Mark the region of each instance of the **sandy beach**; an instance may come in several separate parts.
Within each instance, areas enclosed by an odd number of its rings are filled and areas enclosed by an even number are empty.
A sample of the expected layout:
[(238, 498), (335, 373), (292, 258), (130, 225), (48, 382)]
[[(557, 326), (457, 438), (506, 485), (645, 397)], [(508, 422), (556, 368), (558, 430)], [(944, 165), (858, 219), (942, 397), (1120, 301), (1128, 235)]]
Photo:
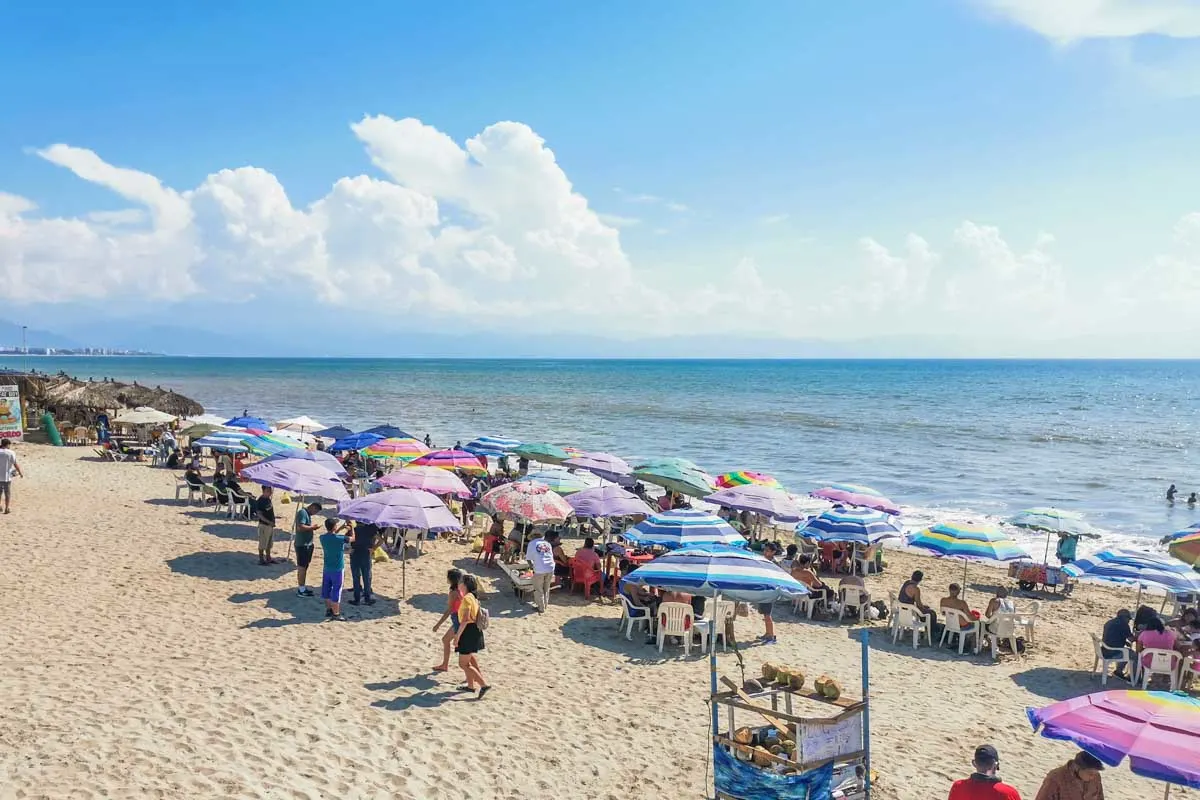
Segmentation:
[[(14, 483), (14, 512), (0, 519), (0, 545), (8, 610), (0, 632), (0, 798), (201, 797), (290, 798), (362, 797), (447, 798), (699, 798), (707, 795), (707, 659), (625, 640), (617, 631), (619, 605), (556, 593), (547, 615), (532, 614), (460, 545), (434, 542), (408, 564), (407, 598), (400, 600), (400, 563), (376, 565), (377, 606), (346, 609), (349, 623), (325, 623), (320, 600), (295, 596), (294, 565), (257, 566), (252, 526), (174, 501), (174, 474), (142, 465), (99, 463), (88, 449), (22, 445), (17, 449), (27, 477)], [(878, 776), (875, 798), (944, 798), (953, 779), (966, 776), (973, 747), (988, 741), (1000, 750), (1003, 777), (1032, 799), (1045, 772), (1069, 759), (1074, 748), (1032, 734), (1023, 708), (1098, 690), (1089, 638), (1118, 607), (1133, 605), (1133, 592), (1082, 584), (1070, 600), (1044, 600), (1035, 642), (1023, 659), (960, 656), (938, 648), (892, 645), (884, 623), (875, 623), (871, 642), (873, 759)], [(444, 605), (444, 572), (452, 565), (484, 576), (493, 621), (480, 662), (495, 688), (484, 701), (455, 691), (460, 673), (432, 674), (441, 646), (431, 629)], [(780, 613), (777, 645), (744, 648), (748, 675), (767, 659), (834, 676), (856, 694), (860, 667), (855, 628), (800, 620)], [(962, 566), (889, 550), (887, 571), (868, 582), (879, 598), (917, 567), (926, 571), (925, 596), (937, 600)], [(1132, 800), (1162, 796), (1162, 785), (1134, 776), (1123, 766), (1104, 772), (1106, 798)], [(972, 565), (968, 601), (979, 608), (1003, 576), (999, 570)], [(755, 616), (738, 622), (740, 640), (759, 636), (762, 622)], [(739, 678), (733, 652), (719, 656), (722, 673)], [(1171, 796), (1198, 800), (1200, 792), (1174, 789)]]

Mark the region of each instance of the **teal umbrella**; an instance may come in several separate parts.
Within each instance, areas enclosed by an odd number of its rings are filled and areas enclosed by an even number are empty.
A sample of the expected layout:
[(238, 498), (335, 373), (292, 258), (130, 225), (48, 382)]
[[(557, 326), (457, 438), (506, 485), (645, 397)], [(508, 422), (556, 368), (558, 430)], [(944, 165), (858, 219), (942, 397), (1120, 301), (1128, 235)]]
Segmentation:
[(635, 469), (632, 474), (636, 479), (659, 486), (667, 490), (697, 498), (703, 498), (717, 490), (714, 479), (702, 471), (688, 469), (676, 464), (660, 462)]
[(563, 448), (553, 444), (542, 442), (534, 442), (532, 443), (523, 443), (512, 451), (514, 455), (542, 463), (551, 464), (559, 464), (571, 457)]

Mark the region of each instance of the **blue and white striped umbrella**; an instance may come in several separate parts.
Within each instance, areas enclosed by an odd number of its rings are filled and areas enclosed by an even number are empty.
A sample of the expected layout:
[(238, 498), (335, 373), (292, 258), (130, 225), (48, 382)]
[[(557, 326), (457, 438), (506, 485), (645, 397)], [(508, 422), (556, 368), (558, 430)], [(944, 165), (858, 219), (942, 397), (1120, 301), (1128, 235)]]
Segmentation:
[(678, 509), (656, 514), (621, 534), (626, 539), (640, 546), (657, 546), (673, 549), (694, 545), (717, 544), (746, 546), (745, 538), (721, 518), (703, 511), (688, 509)]
[(861, 507), (851, 507), (830, 510), (796, 526), (796, 536), (824, 542), (844, 542), (865, 545), (873, 545), (886, 538), (900, 538), (903, 534), (901, 528), (895, 521), (895, 517), (885, 512)]
[(750, 603), (767, 603), (808, 593), (807, 588), (784, 570), (760, 555), (744, 549), (719, 545), (703, 545), (683, 548), (664, 555), (632, 571), (621, 580), (621, 586), (636, 585), (684, 592), (700, 596), (715, 597)]
[(1105, 550), (1077, 560), (1063, 567), (1063, 571), (1071, 577), (1147, 586), (1178, 592), (1200, 591), (1200, 574), (1187, 565), (1169, 557), (1129, 550)]
[(521, 445), (519, 440), (503, 437), (483, 436), (475, 439), (460, 448), (475, 455), (497, 458), (510, 454), (512, 450)]
[(248, 439), (254, 438), (254, 435), (243, 431), (215, 431), (191, 443), (193, 447), (200, 447), (218, 451), (242, 453), (247, 452), (248, 448), (242, 443)]

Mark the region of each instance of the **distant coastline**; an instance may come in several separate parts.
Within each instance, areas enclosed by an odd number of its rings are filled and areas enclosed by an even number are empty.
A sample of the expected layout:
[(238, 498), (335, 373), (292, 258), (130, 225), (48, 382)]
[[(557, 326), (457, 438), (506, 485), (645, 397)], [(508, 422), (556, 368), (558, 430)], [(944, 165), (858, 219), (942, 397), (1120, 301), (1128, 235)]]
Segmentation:
[(11, 348), (5, 347), (0, 349), (0, 356), (5, 357), (36, 356), (41, 357), (53, 357), (57, 356), (74, 357), (162, 357), (166, 354), (153, 352), (100, 348), (82, 348), (78, 349), (60, 348)]

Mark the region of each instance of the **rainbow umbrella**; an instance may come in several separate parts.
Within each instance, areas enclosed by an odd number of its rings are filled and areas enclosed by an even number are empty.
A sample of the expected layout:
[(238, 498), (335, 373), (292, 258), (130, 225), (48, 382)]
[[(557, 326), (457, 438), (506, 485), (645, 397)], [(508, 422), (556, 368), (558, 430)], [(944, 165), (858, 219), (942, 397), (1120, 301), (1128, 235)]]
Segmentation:
[(747, 485), (756, 485), (779, 489), (783, 488), (777, 479), (770, 475), (763, 473), (751, 471), (736, 471), (722, 474), (716, 477), (716, 483), (719, 488), (730, 488)]
[(929, 527), (909, 537), (906, 542), (908, 546), (928, 551), (940, 557), (961, 558), (964, 564), (963, 589), (965, 595), (968, 562), (973, 560), (1000, 561), (1032, 560), (1029, 554), (998, 528), (986, 525), (970, 524), (950, 524), (944, 523)]
[(264, 457), (279, 455), (305, 449), (303, 443), (293, 438), (270, 433), (266, 433), (245, 440), (241, 443), (252, 453)]
[(1194, 531), (1192, 535), (1176, 539), (1169, 544), (1168, 549), (1170, 555), (1194, 567), (1200, 564), (1200, 531)]
[(837, 503), (873, 509), (897, 516), (900, 512), (899, 507), (880, 492), (868, 486), (844, 483), (832, 483), (810, 493), (811, 496)]
[(1058, 702), (1042, 708), (1026, 708), (1026, 714), (1034, 730), (1047, 738), (1070, 741), (1110, 766), (1117, 766), (1127, 756), (1133, 774), (1167, 782), (1167, 795), (1171, 783), (1200, 789), (1200, 703), (1197, 699), (1172, 693), (1125, 690), (1115, 690), (1090, 694)]
[(564, 499), (544, 485), (536, 482), (520, 482), (501, 485), (485, 493), (480, 500), (480, 506), (486, 511), (517, 522), (534, 523), (563, 522), (573, 514), (573, 509)]
[(428, 452), (409, 462), (409, 466), (427, 466), (450, 470), (459, 470), (471, 474), (486, 474), (487, 468), (481, 461), (479, 456), (462, 450), (448, 449)]
[(429, 452), (428, 448), (421, 442), (412, 438), (388, 438), (370, 444), (360, 451), (365, 456), (378, 459), (390, 459), (409, 462)]

